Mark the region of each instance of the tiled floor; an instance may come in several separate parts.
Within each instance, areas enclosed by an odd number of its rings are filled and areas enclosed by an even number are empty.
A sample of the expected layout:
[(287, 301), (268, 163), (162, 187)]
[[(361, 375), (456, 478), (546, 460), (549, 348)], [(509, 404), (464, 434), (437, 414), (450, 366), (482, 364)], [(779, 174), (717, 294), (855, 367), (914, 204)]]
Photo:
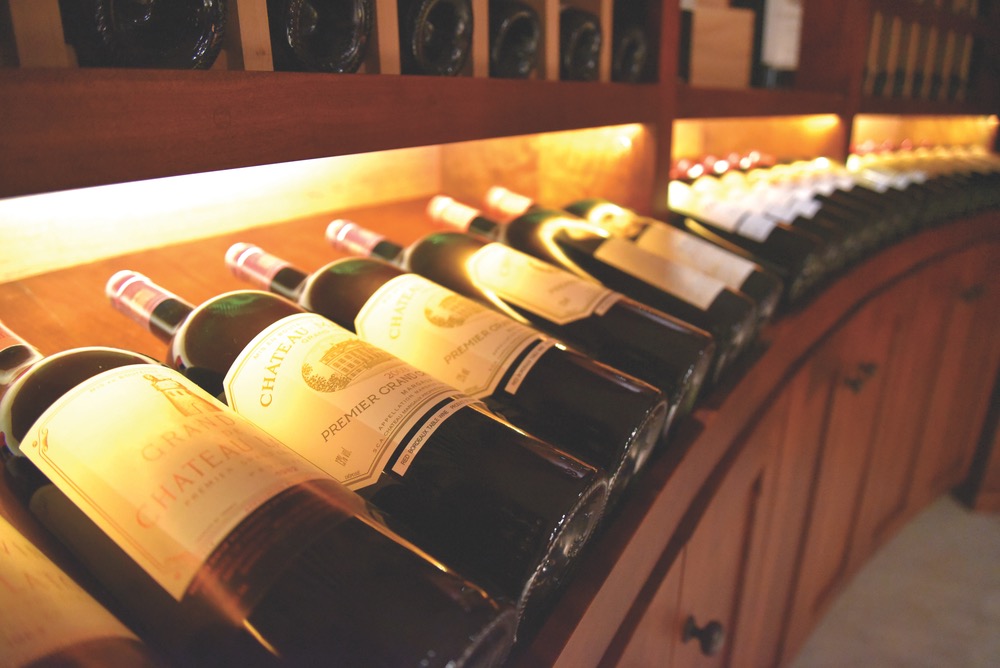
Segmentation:
[(905, 527), (871, 559), (837, 600), (790, 668), (1000, 668), (1000, 514), (972, 514), (948, 496), (937, 501)]

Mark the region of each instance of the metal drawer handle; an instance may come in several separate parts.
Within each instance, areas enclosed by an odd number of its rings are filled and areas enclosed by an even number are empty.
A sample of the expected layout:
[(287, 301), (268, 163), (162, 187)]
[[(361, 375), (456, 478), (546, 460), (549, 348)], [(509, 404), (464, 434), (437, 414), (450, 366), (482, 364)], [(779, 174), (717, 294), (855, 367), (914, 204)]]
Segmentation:
[(682, 639), (685, 643), (693, 639), (698, 639), (701, 652), (704, 656), (714, 656), (721, 650), (725, 642), (725, 632), (721, 623), (715, 620), (711, 620), (702, 627), (698, 626), (693, 616), (688, 616), (684, 626)]
[(878, 368), (877, 364), (873, 362), (863, 362), (858, 364), (857, 369), (854, 375), (845, 377), (844, 383), (850, 390), (856, 394), (860, 392), (867, 381), (874, 375)]

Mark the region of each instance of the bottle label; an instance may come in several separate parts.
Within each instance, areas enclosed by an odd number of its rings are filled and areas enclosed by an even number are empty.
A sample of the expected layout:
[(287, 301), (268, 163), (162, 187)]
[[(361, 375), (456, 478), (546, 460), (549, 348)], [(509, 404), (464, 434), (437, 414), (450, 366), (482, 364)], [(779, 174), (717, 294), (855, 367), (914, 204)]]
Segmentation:
[(636, 239), (635, 244), (641, 248), (662, 257), (694, 267), (719, 280), (732, 289), (739, 289), (750, 275), (755, 271), (756, 265), (750, 261), (693, 235), (660, 223), (652, 223)]
[(665, 260), (662, 256), (648, 252), (630, 241), (618, 238), (612, 238), (603, 242), (594, 254), (595, 258), (628, 274), (675, 296), (702, 310), (707, 310), (726, 286), (723, 282), (689, 266)]
[(274, 435), (347, 487), (357, 490), (375, 483), (390, 464), (394, 473), (402, 475), (433, 431), (451, 414), (477, 400), (462, 396), (457, 390), (318, 315), (303, 313), (283, 318), (261, 332), (243, 350), (223, 381), (227, 401), (234, 409)]
[[(389, 352), (469, 395), (477, 397), (489, 396), (497, 389), (502, 379), (525, 350), (543, 340), (542, 336), (532, 329), (415, 274), (404, 274), (391, 279), (375, 292), (355, 318), (356, 330), (360, 338)], [(528, 368), (521, 368), (519, 375), (526, 373)]]
[(23, 666), (77, 644), (97, 639), (114, 638), (136, 640), (135, 635), (45, 556), (42, 552), (2, 518), (0, 518), (0, 663), (6, 666)]
[(499, 243), (490, 243), (477, 250), (468, 260), (469, 276), (478, 287), (493, 292), (510, 303), (561, 325), (596, 315), (602, 315), (615, 303), (621, 299), (621, 295), (598, 284), (576, 276), (559, 268)]
[[(246, 421), (172, 369), (150, 364), (121, 367), (93, 376), (62, 396), (42, 414), (19, 445), (22, 453), (171, 595), (179, 601), (206, 559), (242, 520), (273, 496), (304, 481), (324, 477), (321, 472), (265, 432)], [(21, 380), (31, 377), (31, 370)]]
[(703, 216), (706, 221), (723, 229), (759, 242), (765, 241), (776, 225), (776, 221), (732, 202), (710, 201), (702, 201), (697, 217)]
[(761, 63), (775, 69), (789, 71), (797, 69), (799, 56), (802, 18), (802, 0), (768, 0), (764, 5), (763, 11), (762, 44)]

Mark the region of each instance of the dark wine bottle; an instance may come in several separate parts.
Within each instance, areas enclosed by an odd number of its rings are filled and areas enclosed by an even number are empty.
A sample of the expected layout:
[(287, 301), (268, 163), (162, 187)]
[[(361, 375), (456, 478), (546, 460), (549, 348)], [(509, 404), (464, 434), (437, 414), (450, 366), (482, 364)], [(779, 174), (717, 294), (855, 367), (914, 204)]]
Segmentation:
[(755, 302), (759, 319), (763, 322), (771, 319), (781, 298), (782, 284), (777, 275), (746, 258), (709, 242), (690, 233), (600, 198), (573, 201), (565, 209), (614, 234), (631, 240), (642, 248), (667, 259), (697, 268), (723, 282), (727, 287), (745, 294)]
[(814, 202), (816, 210), (806, 211), (801, 208), (788, 208), (793, 202), (786, 193), (769, 184), (758, 183), (755, 187), (748, 187), (741, 172), (729, 171), (717, 179), (710, 179), (720, 184), (721, 193), (718, 197), (729, 204), (751, 213), (774, 225), (784, 225), (801, 232), (807, 232), (821, 241), (820, 258), (825, 274), (829, 275), (845, 266), (851, 257), (858, 252), (859, 241), (849, 218), (845, 220), (823, 209), (820, 202)]
[(532, 7), (516, 0), (493, 0), (490, 4), (490, 77), (523, 79), (528, 78), (536, 68), (541, 40), (542, 28), (538, 14)]
[(560, 44), (559, 48), (560, 78), (564, 80), (585, 81), (597, 80), (599, 74), (600, 52), (603, 38), (599, 18), (592, 13), (572, 6), (564, 6), (560, 12)]
[(0, 429), (6, 437), (5, 472), (12, 487), (31, 511), (107, 590), (138, 632), (176, 665), (312, 665), (323, 663), (347, 666), (452, 665), (494, 666), (503, 661), (513, 641), (514, 612), (389, 530), (359, 497), (176, 372), (142, 355), (116, 349), (95, 347), (67, 350), (38, 360), (9, 383), (0, 385)]
[(650, 75), (650, 65), (652, 50), (647, 26), (649, 17), (646, 2), (631, 0), (614, 0), (612, 19), (613, 23), (612, 42), (611, 77), (613, 81), (635, 83), (651, 80), (656, 77)]
[(714, 341), (707, 333), (613, 291), (499, 243), (491, 243), (471, 235), (454, 232), (436, 232), (422, 238), (406, 249), (374, 232), (347, 221), (335, 221), (328, 227), (327, 238), (336, 248), (351, 254), (382, 258), (554, 336), (598, 360), (632, 374), (662, 389), (670, 399), (671, 409), (679, 417), (689, 414), (702, 386), (714, 352)]
[(115, 665), (151, 668), (165, 664), (137, 636), (53, 562), (6, 519), (0, 515), (0, 584), (0, 664), (12, 668), (35, 666), (65, 666), (69, 668), (79, 668)]
[(393, 530), (494, 594), (515, 604), (522, 618), (534, 618), (566, 576), (602, 516), (607, 496), (607, 479), (594, 468), (517, 429), (488, 412), (480, 403), (318, 315), (307, 312), (287, 299), (265, 292), (247, 290), (225, 293), (195, 307), (135, 272), (119, 271), (107, 285), (114, 305), (169, 344), (169, 364), (273, 435), (386, 514), (386, 521)]
[(794, 303), (810, 292), (823, 275), (822, 242), (812, 234), (797, 230), (735, 205), (695, 192), (690, 184), (674, 179), (669, 185), (668, 201), (670, 209), (680, 215), (667, 221), (681, 226), (691, 232), (721, 246), (727, 244), (744, 249), (759, 263), (777, 273), (784, 282), (784, 293), (789, 303)]
[(684, 265), (669, 262), (572, 214), (549, 209), (530, 209), (502, 224), (483, 216), (481, 211), (444, 196), (436, 196), (426, 209), (430, 218), (439, 224), (501, 242), (537, 258), (599, 283), (711, 333), (716, 342), (716, 352), (710, 377), (712, 383), (718, 382), (725, 370), (753, 340), (757, 330), (757, 310), (748, 298), (727, 288), (722, 282)]
[(755, 49), (752, 77), (753, 86), (768, 88), (790, 88), (794, 86), (799, 59), (803, 5), (797, 0), (742, 0), (733, 6), (752, 8), (755, 12), (756, 21), (755, 30), (758, 40), (759, 49)]
[(209, 69), (221, 50), (226, 23), (226, 0), (58, 0), (67, 42), (74, 47), (79, 65), (86, 67), (120, 67), (186, 69)]
[(366, 57), (375, 13), (374, 0), (266, 0), (274, 66), (276, 70), (352, 73), (358, 70)]
[(456, 76), (463, 70), (471, 52), (473, 29), (473, 14), (470, 0), (398, 0), (401, 66), (403, 74), (419, 74), (449, 76)]
[(366, 258), (346, 258), (330, 263), (309, 275), (255, 246), (238, 242), (226, 254), (227, 265), (238, 277), (297, 302), (300, 306), (329, 319), (358, 336), (469, 395), (483, 400), (491, 410), (523, 429), (608, 473), (610, 498), (617, 498), (645, 463), (664, 432), (668, 407), (660, 389), (598, 362), (510, 318), (417, 275), (406, 272), (385, 261)]

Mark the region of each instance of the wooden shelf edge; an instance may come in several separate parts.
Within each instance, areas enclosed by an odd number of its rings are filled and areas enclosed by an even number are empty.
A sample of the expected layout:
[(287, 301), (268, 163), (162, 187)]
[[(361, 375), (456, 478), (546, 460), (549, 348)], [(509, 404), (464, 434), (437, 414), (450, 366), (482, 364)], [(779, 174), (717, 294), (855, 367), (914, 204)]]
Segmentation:
[(924, 100), (865, 97), (860, 100), (859, 112), (870, 114), (883, 114), (905, 116), (943, 116), (986, 115), (997, 112), (987, 104), (980, 104), (974, 101), (960, 102), (955, 102)]
[(661, 120), (656, 85), (387, 75), (329, 75), (302, 73), (72, 69), (0, 70), (0, 198), (264, 164), (479, 139)]
[(677, 545), (676, 534), (683, 522), (689, 532), (698, 519), (687, 514), (697, 498), (710, 498), (715, 491), (704, 487), (719, 483), (724, 476), (714, 475), (715, 469), (736, 456), (742, 444), (784, 382), (800, 367), (811, 351), (834, 333), (857, 309), (923, 265), (985, 240), (1000, 242), (997, 213), (991, 212), (926, 230), (887, 249), (860, 264), (836, 280), (806, 306), (781, 318), (763, 334), (769, 349), (730, 388), (721, 388), (693, 415), (702, 427), (699, 433), (680, 436), (676, 453), (658, 458), (628, 496), (612, 527), (586, 555), (567, 591), (537, 636), (514, 655), (512, 665), (523, 667), (594, 665), (604, 654), (632, 607), (649, 605), (643, 591), (654, 568), (663, 569), (668, 545)]
[(713, 118), (829, 114), (845, 114), (847, 100), (842, 94), (814, 91), (757, 89), (711, 89), (681, 85), (678, 92), (677, 109), (677, 118)]

